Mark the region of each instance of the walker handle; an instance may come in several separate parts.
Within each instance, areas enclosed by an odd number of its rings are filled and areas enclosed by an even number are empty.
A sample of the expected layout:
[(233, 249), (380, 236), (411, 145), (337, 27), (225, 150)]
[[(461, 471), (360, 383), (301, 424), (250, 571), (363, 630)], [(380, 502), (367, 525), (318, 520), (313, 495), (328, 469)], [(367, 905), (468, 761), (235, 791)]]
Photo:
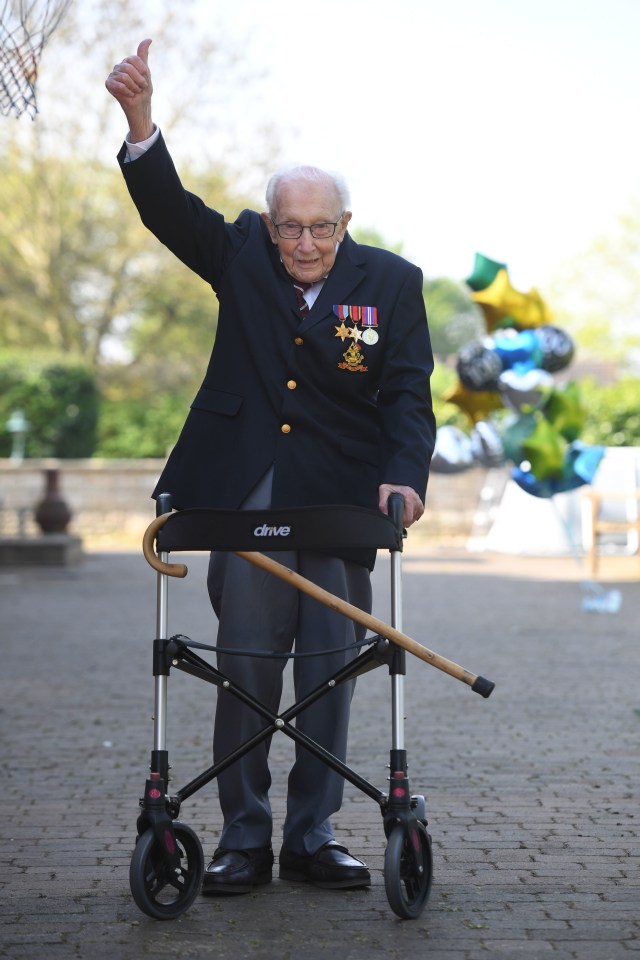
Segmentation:
[[(403, 521), (404, 513), (404, 498), (402, 494), (394, 492), (388, 496), (387, 506), (388, 516), (392, 521), (401, 543), (404, 534), (404, 525)], [(399, 549), (402, 549), (402, 542), (401, 545)]]
[(181, 578), (186, 577), (188, 570), (187, 566), (183, 564), (178, 564), (168, 563), (160, 559), (155, 552), (154, 547), (157, 531), (165, 524), (167, 520), (172, 514), (169, 512), (155, 518), (147, 528), (144, 534), (142, 546), (145, 558), (150, 565), (159, 573), (169, 576)]

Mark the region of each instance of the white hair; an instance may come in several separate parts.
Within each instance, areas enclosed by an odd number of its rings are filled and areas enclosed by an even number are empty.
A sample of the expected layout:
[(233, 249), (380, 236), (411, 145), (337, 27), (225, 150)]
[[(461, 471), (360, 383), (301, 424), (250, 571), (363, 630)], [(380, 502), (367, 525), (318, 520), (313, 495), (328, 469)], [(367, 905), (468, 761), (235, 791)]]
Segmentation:
[(266, 201), (268, 212), (272, 217), (276, 212), (276, 198), (279, 188), (284, 182), (297, 181), (304, 181), (312, 183), (330, 183), (334, 188), (340, 204), (340, 214), (350, 209), (350, 193), (345, 179), (340, 173), (329, 171), (310, 165), (292, 165), (276, 172), (269, 180), (266, 191)]

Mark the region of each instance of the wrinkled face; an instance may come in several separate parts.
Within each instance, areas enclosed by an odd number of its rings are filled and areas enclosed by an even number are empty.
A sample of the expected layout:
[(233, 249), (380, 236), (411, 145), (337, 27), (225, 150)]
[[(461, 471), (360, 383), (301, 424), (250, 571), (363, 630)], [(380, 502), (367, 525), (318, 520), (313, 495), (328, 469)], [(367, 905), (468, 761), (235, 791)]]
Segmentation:
[(269, 230), (272, 241), (278, 246), (281, 257), (287, 271), (294, 279), (314, 283), (326, 275), (334, 264), (338, 245), (344, 237), (352, 213), (340, 210), (340, 201), (332, 181), (314, 182), (298, 180), (283, 181), (280, 185), (275, 200), (276, 208), (273, 212), (273, 219), (277, 224), (288, 223), (309, 227), (314, 224), (339, 221), (332, 237), (321, 239), (315, 239), (307, 228), (298, 239), (285, 239), (279, 235), (269, 214), (265, 212), (261, 215)]

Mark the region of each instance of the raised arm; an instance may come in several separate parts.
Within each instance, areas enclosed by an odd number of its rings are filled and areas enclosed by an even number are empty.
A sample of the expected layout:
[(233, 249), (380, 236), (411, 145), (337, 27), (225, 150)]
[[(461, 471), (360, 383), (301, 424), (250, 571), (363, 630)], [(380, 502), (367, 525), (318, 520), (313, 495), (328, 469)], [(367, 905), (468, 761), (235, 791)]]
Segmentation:
[(148, 53), (152, 40), (146, 39), (139, 44), (136, 54), (128, 57), (114, 67), (105, 83), (106, 89), (118, 102), (122, 108), (129, 124), (129, 133), (128, 140), (133, 143), (145, 140), (153, 134), (155, 127), (152, 118), (151, 103), (153, 90), (150, 70), (148, 66)]

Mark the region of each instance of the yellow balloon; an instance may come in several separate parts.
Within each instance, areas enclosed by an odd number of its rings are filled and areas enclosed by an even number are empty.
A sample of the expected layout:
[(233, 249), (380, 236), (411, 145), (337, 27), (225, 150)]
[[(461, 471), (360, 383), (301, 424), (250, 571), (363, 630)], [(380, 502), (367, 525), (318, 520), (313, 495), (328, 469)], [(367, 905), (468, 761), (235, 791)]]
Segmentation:
[(474, 425), (479, 422), (487, 419), (490, 412), (503, 407), (501, 395), (496, 391), (471, 391), (458, 381), (455, 385), (447, 390), (442, 396), (443, 400), (457, 405), (463, 412), (467, 414)]
[(528, 329), (551, 323), (551, 314), (539, 293), (533, 287), (528, 294), (516, 290), (512, 286), (506, 269), (500, 269), (491, 284), (484, 289), (472, 293), (473, 300), (479, 304), (483, 311), (488, 332), (492, 331), (501, 325), (502, 321), (508, 316), (518, 329)]

